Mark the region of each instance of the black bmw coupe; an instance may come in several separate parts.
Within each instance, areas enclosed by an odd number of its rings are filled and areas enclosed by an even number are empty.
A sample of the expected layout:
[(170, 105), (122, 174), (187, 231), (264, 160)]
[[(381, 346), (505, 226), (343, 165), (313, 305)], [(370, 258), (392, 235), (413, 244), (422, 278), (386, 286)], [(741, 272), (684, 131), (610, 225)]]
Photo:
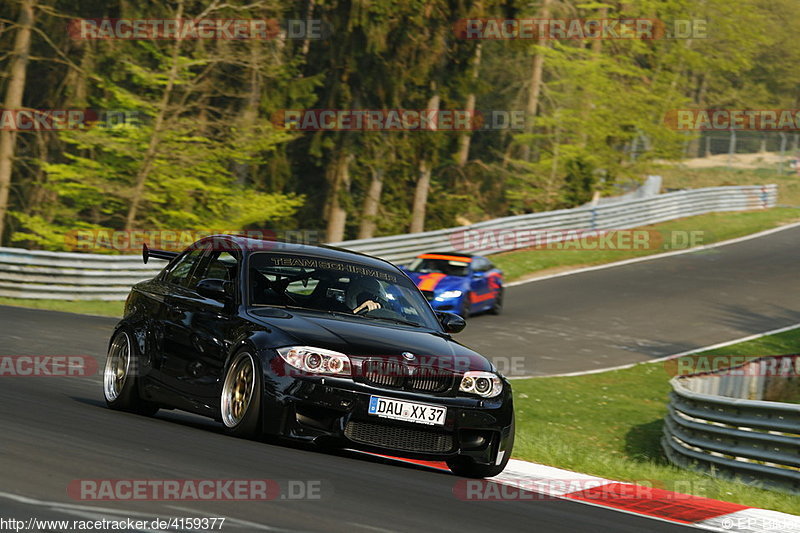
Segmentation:
[(220, 235), (199, 240), (181, 253), (144, 249), (145, 263), (151, 256), (169, 262), (153, 279), (136, 284), (127, 299), (124, 316), (111, 337), (103, 384), (105, 400), (110, 408), (151, 415), (159, 409), (179, 409), (214, 418), (232, 435), (251, 438), (266, 434), (377, 453), (446, 462), (455, 474), (471, 477), (497, 476), (508, 463), (514, 440), (514, 418), (511, 385), (486, 358), (453, 340), (450, 336), (466, 326), (460, 315), (435, 312), (410, 278), (390, 262), (341, 249)]

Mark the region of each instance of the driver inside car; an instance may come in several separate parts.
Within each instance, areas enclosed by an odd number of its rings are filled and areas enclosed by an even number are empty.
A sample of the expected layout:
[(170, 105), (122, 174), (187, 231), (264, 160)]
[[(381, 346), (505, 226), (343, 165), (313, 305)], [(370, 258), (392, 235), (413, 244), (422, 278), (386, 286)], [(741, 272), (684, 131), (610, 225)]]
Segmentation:
[(352, 279), (346, 288), (345, 297), (345, 304), (353, 313), (368, 312), (378, 309), (382, 307), (378, 301), (379, 297), (382, 292), (379, 282), (373, 278), (363, 276)]

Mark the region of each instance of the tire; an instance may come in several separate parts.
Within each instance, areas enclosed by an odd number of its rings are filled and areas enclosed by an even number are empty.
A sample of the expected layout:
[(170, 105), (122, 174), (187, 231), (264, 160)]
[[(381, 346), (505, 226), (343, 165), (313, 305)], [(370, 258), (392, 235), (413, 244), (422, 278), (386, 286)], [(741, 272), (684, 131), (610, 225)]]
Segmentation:
[(158, 405), (144, 400), (140, 397), (138, 384), (139, 374), (139, 356), (136, 352), (135, 346), (131, 343), (130, 336), (126, 331), (122, 330), (115, 334), (110, 345), (103, 375), (103, 389), (106, 405), (111, 409), (135, 413), (146, 416), (153, 416), (159, 409)]
[(470, 313), (469, 308), (470, 308), (469, 301), (471, 292), (468, 292), (463, 295), (459, 309), (459, 315), (465, 319), (469, 317)]
[(225, 428), (226, 433), (236, 437), (252, 439), (260, 437), (262, 432), (261, 414), (263, 383), (260, 366), (254, 356), (244, 348), (233, 356), (225, 374), (220, 401), (220, 416)]
[(477, 464), (471, 457), (459, 456), (445, 461), (453, 474), (463, 477), (474, 478), (482, 478), (493, 477), (500, 474), (504, 470), (510, 459), (513, 449), (515, 434), (515, 424), (512, 420), (510, 435), (510, 444), (509, 448), (505, 450), (505, 454), (500, 465), (491, 465)]
[(503, 303), (504, 291), (502, 287), (498, 289), (497, 297), (496, 295), (495, 300), (493, 307), (489, 310), (492, 315), (501, 315), (503, 308)]

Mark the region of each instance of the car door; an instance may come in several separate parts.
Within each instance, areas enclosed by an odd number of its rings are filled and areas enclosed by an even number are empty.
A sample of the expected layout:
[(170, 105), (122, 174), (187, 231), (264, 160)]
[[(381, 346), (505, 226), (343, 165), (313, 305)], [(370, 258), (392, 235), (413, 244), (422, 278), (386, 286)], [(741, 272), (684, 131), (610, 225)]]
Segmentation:
[[(236, 256), (230, 252), (207, 250), (190, 275), (174, 285), (167, 301), (167, 310), (164, 322), (165, 337), (162, 364), (162, 372), (166, 382), (183, 400), (183, 408), (198, 412), (214, 411), (225, 356), (230, 344), (230, 332), (231, 316), (236, 310), (232, 302), (224, 302), (201, 295), (196, 289), (200, 280), (212, 277), (233, 281), (238, 263)], [(221, 259), (231, 266), (231, 270), (220, 264)]]
[(490, 289), (486, 275), (491, 265), (485, 258), (479, 257), (475, 257), (471, 263), (470, 284), (472, 311), (478, 311), (482, 309), (486, 306), (486, 302), (493, 297), (493, 293)]

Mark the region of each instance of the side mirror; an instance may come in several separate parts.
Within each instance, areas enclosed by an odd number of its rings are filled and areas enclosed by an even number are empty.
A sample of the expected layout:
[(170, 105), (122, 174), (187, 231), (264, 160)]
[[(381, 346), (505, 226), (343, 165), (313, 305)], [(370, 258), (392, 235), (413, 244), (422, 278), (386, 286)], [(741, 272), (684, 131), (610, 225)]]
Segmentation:
[(203, 296), (212, 299), (225, 302), (231, 300), (231, 294), (228, 289), (229, 282), (221, 279), (208, 278), (200, 281), (197, 285), (197, 292)]
[(439, 321), (446, 333), (457, 333), (462, 331), (466, 326), (466, 322), (464, 318), (454, 313), (442, 312), (437, 313)]

